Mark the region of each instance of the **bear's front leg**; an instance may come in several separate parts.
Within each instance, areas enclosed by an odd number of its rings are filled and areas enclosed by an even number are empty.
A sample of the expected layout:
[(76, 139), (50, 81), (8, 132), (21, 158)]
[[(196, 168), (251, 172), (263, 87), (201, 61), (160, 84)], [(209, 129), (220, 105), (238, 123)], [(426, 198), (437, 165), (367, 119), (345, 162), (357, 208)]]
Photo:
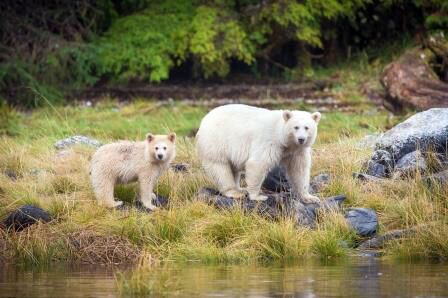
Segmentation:
[(246, 164), (246, 174), (247, 192), (248, 190), (250, 200), (263, 201), (269, 197), (260, 194), (261, 186), (269, 168), (261, 162), (257, 161), (253, 161), (249, 160)]
[(310, 194), (308, 189), (309, 189), (310, 176), (311, 166), (311, 148), (307, 148), (300, 152), (297, 153), (288, 160), (282, 163), (285, 165), (290, 183), (294, 191), (299, 197), (303, 203), (320, 203), (320, 199), (316, 196)]
[(151, 210), (155, 210), (157, 208), (153, 203), (153, 199), (157, 198), (156, 197), (156, 196), (153, 192), (154, 185), (153, 180), (145, 177), (140, 177), (139, 179), (140, 191), (140, 200), (144, 207), (145, 207)]

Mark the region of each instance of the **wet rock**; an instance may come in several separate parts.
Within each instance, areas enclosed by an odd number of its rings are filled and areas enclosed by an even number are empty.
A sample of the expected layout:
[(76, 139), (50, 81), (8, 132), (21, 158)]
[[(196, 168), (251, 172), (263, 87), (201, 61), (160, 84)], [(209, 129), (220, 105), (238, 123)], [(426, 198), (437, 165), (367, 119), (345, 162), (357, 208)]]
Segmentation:
[(74, 145), (81, 144), (98, 148), (98, 147), (102, 146), (102, 143), (94, 139), (84, 136), (80, 135), (77, 135), (70, 137), (57, 141), (54, 145), (55, 148), (59, 150), (68, 148)]
[(429, 150), (441, 153), (447, 152), (448, 134), (448, 108), (434, 108), (416, 114), (384, 133), (377, 141), (375, 148), (388, 151), (392, 155), (392, 159), (398, 161), (405, 155), (420, 149), (423, 153)]
[(403, 174), (411, 174), (416, 172), (417, 171), (423, 172), (427, 170), (427, 164), (425, 159), (422, 154), (419, 150), (417, 150), (412, 152), (405, 155), (397, 161), (396, 165), (394, 170), (399, 172)]
[(190, 165), (185, 163), (176, 163), (171, 165), (171, 169), (175, 172), (188, 172)]
[(381, 177), (381, 178), (389, 176), (393, 168), (394, 164), (392, 157), (392, 156), (388, 151), (382, 150), (376, 150), (373, 154), (370, 161), (368, 161), (366, 174), (377, 177)]
[(374, 237), (363, 242), (357, 247), (360, 249), (379, 249), (383, 248), (386, 243), (393, 240), (408, 237), (414, 234), (415, 234), (416, 230), (415, 228), (411, 228), (409, 229), (405, 229), (389, 231), (382, 235)]
[(330, 175), (327, 173), (322, 173), (312, 178), (310, 184), (309, 189), (310, 193), (319, 193), (324, 187), (330, 183)]
[(24, 205), (11, 213), (3, 222), (2, 225), (8, 230), (16, 231), (20, 231), (34, 224), (39, 221), (44, 222), (49, 222), (51, 219), (50, 215), (44, 210), (38, 207), (30, 205)]
[(267, 175), (262, 185), (262, 188), (268, 191), (277, 192), (287, 192), (291, 190), (291, 187), (288, 181), (286, 176), (286, 172), (284, 168), (280, 166), (277, 166), (272, 169)]
[(286, 216), (290, 216), (296, 219), (297, 225), (309, 227), (314, 227), (316, 223), (317, 213), (320, 208), (323, 210), (332, 210), (340, 208), (342, 203), (347, 198), (344, 196), (339, 196), (331, 197), (326, 200), (322, 200), (322, 204), (304, 204), (297, 200), (291, 198), (291, 194), (287, 192), (283, 192), (267, 194), (268, 198), (266, 201), (253, 201), (246, 197), (245, 199), (237, 200), (224, 196), (214, 189), (208, 188), (202, 188), (198, 194), (198, 199), (208, 204), (220, 209), (230, 209), (238, 206), (245, 211), (251, 212), (255, 211), (261, 215), (269, 218), (276, 219)]
[[(272, 169), (267, 175), (261, 187), (265, 190), (273, 192), (291, 192), (291, 187), (288, 181), (285, 169), (281, 166), (277, 166)], [(321, 173), (311, 179), (310, 186), (310, 193), (317, 193), (322, 190), (322, 188), (330, 182), (330, 175), (327, 173)]]
[(365, 208), (348, 208), (345, 213), (345, 217), (351, 226), (356, 230), (357, 234), (364, 237), (369, 236), (376, 234), (378, 226), (378, 219), (375, 211), (371, 209)]

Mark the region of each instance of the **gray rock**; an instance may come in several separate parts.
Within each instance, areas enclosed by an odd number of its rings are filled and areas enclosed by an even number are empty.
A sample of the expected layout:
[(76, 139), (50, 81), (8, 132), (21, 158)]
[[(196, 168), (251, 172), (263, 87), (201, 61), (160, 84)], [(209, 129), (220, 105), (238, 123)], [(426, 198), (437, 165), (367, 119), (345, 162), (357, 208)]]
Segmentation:
[(430, 175), (425, 177), (427, 182), (430, 186), (434, 184), (444, 185), (448, 185), (448, 170), (445, 170), (432, 175)]
[(381, 136), (380, 134), (377, 134), (373, 135), (367, 135), (362, 138), (356, 145), (356, 147), (360, 149), (369, 148), (374, 149), (375, 146), (377, 141)]
[(324, 210), (330, 210), (340, 209), (342, 202), (347, 198), (344, 196), (336, 196), (323, 200), (321, 204), (303, 204), (298, 200), (291, 198), (291, 194), (287, 192), (283, 192), (266, 194), (269, 198), (265, 201), (253, 201), (247, 198), (239, 200), (224, 196), (214, 189), (208, 188), (202, 188), (198, 194), (198, 199), (219, 209), (231, 209), (238, 206), (238, 207), (247, 212), (256, 212), (259, 214), (268, 218), (277, 219), (287, 216), (295, 218), (297, 225), (309, 227), (315, 227), (318, 211), (321, 207)]
[(415, 234), (416, 230), (415, 228), (409, 228), (411, 229), (407, 229), (395, 230), (389, 231), (384, 234), (367, 240), (361, 243), (358, 247), (360, 249), (379, 249), (383, 248), (386, 243), (396, 239), (399, 239), (410, 236), (414, 234)]
[(399, 160), (405, 155), (418, 149), (424, 152), (430, 149), (440, 153), (447, 152), (448, 134), (448, 108), (434, 108), (416, 114), (384, 133), (377, 141), (375, 148), (385, 150), (391, 153), (393, 160)]
[(388, 151), (382, 150), (376, 150), (373, 154), (367, 165), (367, 169), (366, 173), (369, 175), (383, 178), (384, 177), (388, 177), (390, 174), (394, 166), (394, 162), (393, 161), (392, 156)]
[(378, 225), (378, 218), (375, 211), (373, 209), (365, 208), (348, 208), (345, 213), (345, 218), (349, 223), (356, 231), (358, 235), (365, 237), (374, 235), (377, 231)]
[(190, 165), (185, 163), (174, 163), (176, 164), (171, 164), (171, 169), (175, 172), (188, 172), (190, 167)]
[[(261, 187), (265, 190), (273, 192), (291, 192), (291, 187), (287, 179), (286, 172), (284, 168), (280, 166), (276, 166), (267, 175)], [(310, 193), (317, 193), (321, 191), (323, 187), (329, 183), (331, 178), (328, 173), (321, 173), (311, 179), (309, 190), (310, 190)]]
[(319, 193), (326, 185), (330, 183), (330, 175), (327, 173), (322, 173), (312, 178), (310, 184), (309, 189), (310, 193)]
[(49, 222), (51, 219), (50, 215), (44, 210), (38, 207), (30, 205), (24, 205), (11, 213), (2, 223), (2, 226), (8, 230), (16, 231), (20, 231), (34, 224), (39, 221), (45, 222)]
[(418, 171), (423, 172), (427, 170), (427, 164), (425, 159), (421, 152), (418, 150), (412, 152), (405, 155), (397, 161), (396, 165), (394, 170), (402, 173), (411, 174), (416, 172), (414, 171)]
[(382, 180), (383, 179), (375, 176), (374, 176), (362, 173), (357, 173), (355, 172), (351, 175), (353, 175), (353, 178), (359, 179), (361, 181), (368, 181), (377, 182)]
[(68, 148), (74, 145), (81, 144), (90, 146), (98, 148), (98, 147), (102, 146), (102, 143), (94, 139), (92, 139), (88, 137), (80, 135), (77, 135), (70, 137), (57, 141), (54, 145), (55, 148), (59, 150)]

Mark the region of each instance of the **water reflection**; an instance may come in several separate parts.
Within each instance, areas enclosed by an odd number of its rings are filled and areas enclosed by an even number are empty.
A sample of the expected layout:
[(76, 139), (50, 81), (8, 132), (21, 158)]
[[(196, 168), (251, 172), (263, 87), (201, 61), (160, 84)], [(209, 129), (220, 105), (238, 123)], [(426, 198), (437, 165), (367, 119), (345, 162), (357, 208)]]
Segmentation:
[[(400, 264), (381, 261), (374, 259), (362, 259), (330, 264), (312, 263), (288, 265), (264, 266), (233, 265), (229, 266), (209, 266), (194, 264), (179, 266), (166, 266), (155, 268), (144, 276), (146, 283), (155, 285), (153, 290), (155, 296), (164, 295), (168, 296), (177, 295), (184, 297), (190, 296), (201, 297), (339, 297), (420, 297), (424, 296), (440, 297), (448, 295), (448, 264)], [(114, 297), (119, 296), (114, 275), (118, 269), (132, 275), (132, 268), (77, 267), (54, 267), (49, 270), (34, 271), (30, 270), (22, 270), (9, 266), (3, 266), (0, 275), (0, 297)]]

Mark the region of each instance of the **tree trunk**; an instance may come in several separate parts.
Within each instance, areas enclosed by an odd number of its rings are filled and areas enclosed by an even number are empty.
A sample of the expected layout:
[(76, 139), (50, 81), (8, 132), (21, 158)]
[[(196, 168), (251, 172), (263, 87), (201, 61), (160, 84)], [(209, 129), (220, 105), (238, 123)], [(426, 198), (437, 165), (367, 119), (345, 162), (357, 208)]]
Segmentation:
[[(422, 110), (435, 107), (448, 107), (448, 84), (440, 80), (430, 65), (430, 62), (439, 60), (446, 61), (448, 57), (439, 57), (440, 54), (432, 50), (431, 44), (429, 44), (429, 50), (424, 51), (419, 49), (414, 49), (409, 51), (404, 54), (397, 60), (385, 67), (381, 78), (381, 82), (386, 92), (386, 97), (383, 103), (386, 108), (394, 112), (399, 112), (407, 108)], [(446, 47), (442, 42), (439, 46)], [(430, 40), (429, 43), (434, 42)]]

